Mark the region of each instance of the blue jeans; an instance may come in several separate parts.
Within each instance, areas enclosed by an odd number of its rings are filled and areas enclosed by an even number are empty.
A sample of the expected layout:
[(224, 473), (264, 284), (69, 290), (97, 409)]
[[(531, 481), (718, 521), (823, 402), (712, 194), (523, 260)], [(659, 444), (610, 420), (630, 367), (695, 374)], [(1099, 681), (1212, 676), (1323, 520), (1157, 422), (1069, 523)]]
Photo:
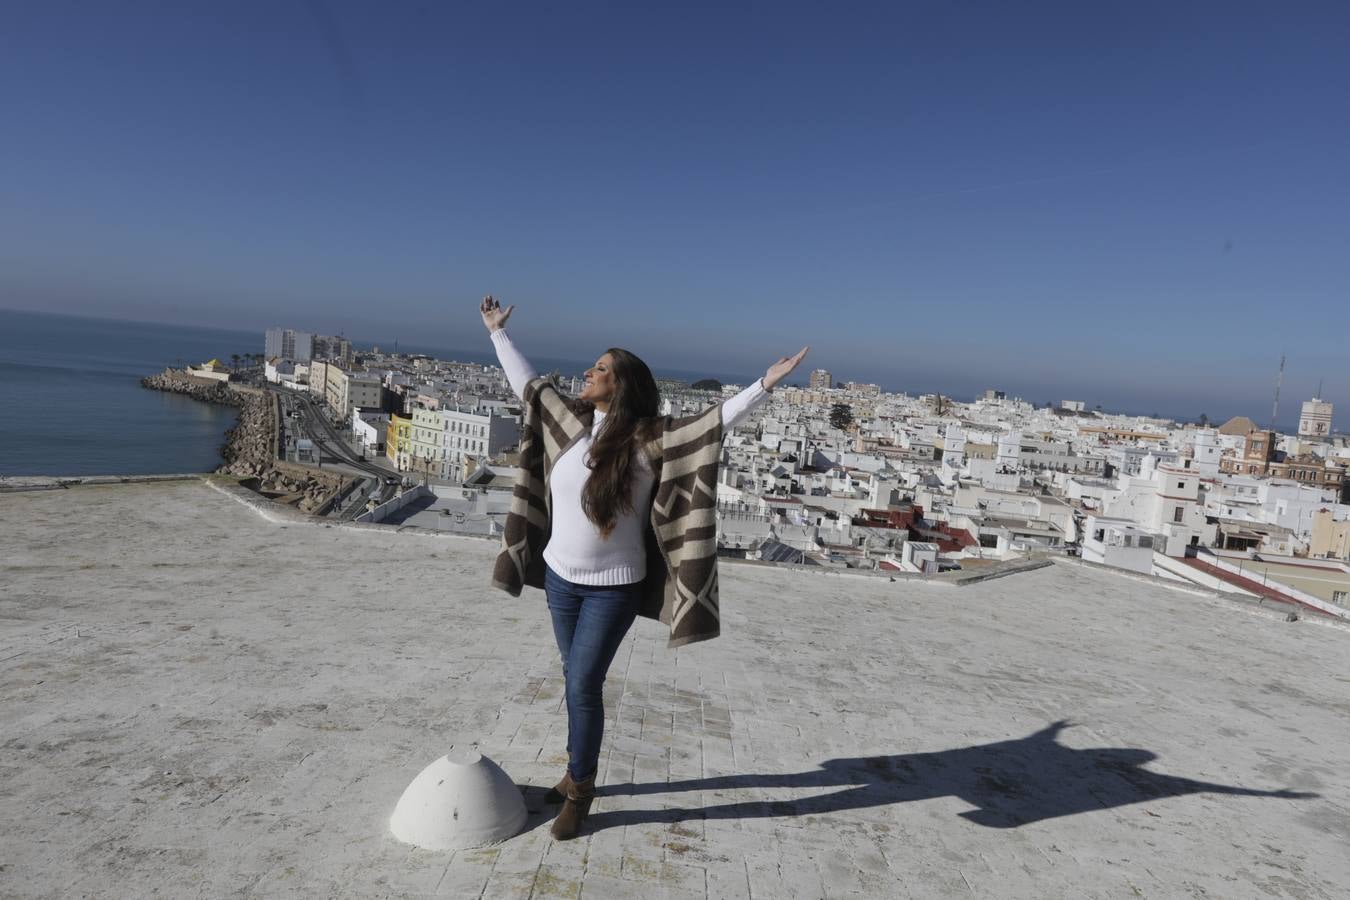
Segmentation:
[(545, 591), (563, 667), (568, 718), (568, 770), (574, 781), (583, 781), (597, 771), (604, 724), (603, 687), (608, 669), (635, 618), (640, 596), (640, 583), (617, 586), (593, 586), (569, 582), (548, 567), (545, 578)]

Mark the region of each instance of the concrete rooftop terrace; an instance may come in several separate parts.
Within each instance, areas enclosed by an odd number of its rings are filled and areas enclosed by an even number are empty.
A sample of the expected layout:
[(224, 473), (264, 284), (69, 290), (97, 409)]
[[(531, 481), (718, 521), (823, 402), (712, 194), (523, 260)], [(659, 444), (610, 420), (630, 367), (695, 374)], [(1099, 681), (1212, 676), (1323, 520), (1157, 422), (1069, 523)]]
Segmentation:
[(386, 825), (402, 789), (423, 766), (452, 747), (475, 743), (523, 785), (531, 808), (562, 770), (565, 729), (560, 670), (540, 592), (514, 599), (485, 585), (495, 545), (481, 540), (270, 519), (211, 484), (187, 481), (0, 495), (0, 897), (839, 897), (1345, 897), (1350, 881), (1350, 789), (1344, 767), (1350, 728), (1350, 634), (1340, 626), (1281, 616), (1091, 569), (1060, 564), (967, 587), (731, 564), (723, 566), (724, 637), (668, 652), (660, 626), (640, 620), (611, 670), (602, 791), (585, 838), (554, 844), (541, 811), (518, 837), (491, 849), (440, 853), (401, 846)]

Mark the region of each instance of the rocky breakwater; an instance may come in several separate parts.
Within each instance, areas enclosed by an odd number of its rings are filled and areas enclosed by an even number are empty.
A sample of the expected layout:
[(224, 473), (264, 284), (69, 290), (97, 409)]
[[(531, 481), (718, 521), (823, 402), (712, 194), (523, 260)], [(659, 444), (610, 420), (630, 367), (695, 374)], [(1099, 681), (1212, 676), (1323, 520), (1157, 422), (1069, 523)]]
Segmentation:
[(304, 512), (312, 512), (325, 504), (349, 480), (339, 475), (277, 460), (275, 448), (278, 432), (276, 401), (268, 392), (195, 377), (179, 370), (167, 369), (162, 373), (143, 378), (141, 383), (144, 388), (183, 394), (203, 402), (234, 406), (240, 409), (238, 423), (225, 432), (226, 440), (220, 451), (224, 462), (215, 473), (242, 478), (245, 485), (271, 499), (292, 505)]

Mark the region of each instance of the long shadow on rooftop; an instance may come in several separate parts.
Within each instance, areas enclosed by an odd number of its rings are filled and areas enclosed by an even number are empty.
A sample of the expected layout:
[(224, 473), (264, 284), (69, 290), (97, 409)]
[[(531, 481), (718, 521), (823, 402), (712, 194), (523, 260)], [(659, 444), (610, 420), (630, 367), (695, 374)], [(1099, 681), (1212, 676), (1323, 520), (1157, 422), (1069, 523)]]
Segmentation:
[(417, 514), (425, 511), (438, 502), (439, 498), (435, 495), (418, 497), (399, 510), (393, 511), (383, 520), (383, 524), (392, 525), (401, 525)]
[(978, 808), (959, 814), (973, 823), (994, 828), (1011, 828), (1053, 818), (1194, 793), (1297, 799), (1315, 798), (1319, 795), (1286, 790), (1268, 791), (1206, 782), (1152, 772), (1141, 766), (1157, 757), (1148, 750), (1124, 748), (1071, 749), (1056, 742), (1057, 735), (1070, 724), (1061, 720), (1024, 738), (936, 752), (826, 760), (818, 769), (799, 773), (742, 775), (603, 787), (604, 795), (670, 794), (685, 791), (722, 791), (767, 788), (817, 789), (843, 786), (845, 790), (784, 801), (745, 801), (713, 804), (704, 807), (606, 811), (593, 814), (588, 821), (593, 829), (620, 825), (698, 819), (733, 819), (800, 816), (876, 807), (952, 795)]

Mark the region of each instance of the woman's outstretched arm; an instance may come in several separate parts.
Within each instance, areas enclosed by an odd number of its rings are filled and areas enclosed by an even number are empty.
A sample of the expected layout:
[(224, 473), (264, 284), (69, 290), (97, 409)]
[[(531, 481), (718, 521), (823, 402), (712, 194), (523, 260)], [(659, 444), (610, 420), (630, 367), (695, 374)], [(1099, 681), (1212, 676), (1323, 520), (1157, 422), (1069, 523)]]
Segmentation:
[(803, 347), (796, 355), (781, 358), (769, 367), (764, 376), (739, 393), (722, 404), (722, 419), (724, 431), (731, 430), (739, 424), (759, 405), (765, 400), (770, 390), (790, 374), (807, 354), (809, 347)]
[(503, 310), (494, 298), (489, 295), (480, 303), (480, 310), (485, 326), (489, 331), (500, 363), (514, 392), (523, 400), (525, 386), (537, 376), (537, 372), (515, 346), (504, 330), (504, 325), (514, 309), (512, 305)]

